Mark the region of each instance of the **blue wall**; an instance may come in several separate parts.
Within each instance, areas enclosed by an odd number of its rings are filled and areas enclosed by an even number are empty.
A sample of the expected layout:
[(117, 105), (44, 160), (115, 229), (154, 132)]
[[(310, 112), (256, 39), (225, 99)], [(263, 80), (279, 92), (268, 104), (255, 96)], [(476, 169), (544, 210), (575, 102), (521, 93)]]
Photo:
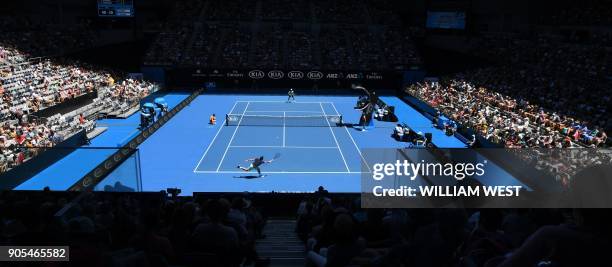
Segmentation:
[(0, 189), (12, 189), (27, 180), (31, 178), (49, 166), (63, 158), (77, 149), (85, 143), (86, 134), (84, 130), (82, 130), (77, 133), (63, 141), (63, 142), (52, 148), (45, 148), (46, 150), (42, 152), (35, 157), (30, 159), (22, 164), (4, 173), (0, 174)]

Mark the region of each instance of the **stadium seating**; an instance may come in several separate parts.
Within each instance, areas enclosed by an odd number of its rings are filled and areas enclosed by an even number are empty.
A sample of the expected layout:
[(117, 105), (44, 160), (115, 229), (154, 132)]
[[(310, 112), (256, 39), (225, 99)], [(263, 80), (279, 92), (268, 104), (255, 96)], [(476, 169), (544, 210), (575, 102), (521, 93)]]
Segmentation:
[[(258, 196), (245, 194), (218, 196), (175, 197), (164, 192), (144, 193), (86, 193), (41, 191), (37, 192), (0, 192), (0, 229), (0, 244), (22, 245), (33, 244), (71, 244), (70, 262), (78, 266), (101, 264), (120, 266), (238, 266), (242, 263), (264, 266), (267, 261), (259, 256), (255, 244), (268, 242), (267, 251), (261, 251), (279, 265), (285, 254), (292, 257), (290, 266), (303, 266), (304, 262), (311, 264), (322, 259), (330, 266), (400, 266), (404, 264), (435, 266), (463, 265), (482, 266), (511, 266), (528, 258), (530, 263), (567, 263), (579, 265), (586, 262), (595, 263), (605, 260), (609, 246), (607, 239), (610, 214), (602, 211), (550, 209), (361, 209), (358, 196), (330, 194), (321, 189), (313, 193), (290, 195), (271, 194)], [(558, 239), (568, 249), (562, 259), (541, 259), (540, 253), (549, 253), (549, 246), (540, 246), (545, 251), (533, 251), (528, 247)], [(269, 245), (271, 241), (276, 244), (298, 238), (307, 253), (292, 254), (283, 247)], [(584, 222), (578, 225), (568, 226), (566, 220), (578, 215)], [(283, 217), (283, 227), (267, 217), (272, 214)], [(290, 226), (296, 231), (277, 232)], [(283, 234), (284, 239), (267, 241)], [(288, 204), (292, 211), (280, 211)], [(303, 257), (302, 264), (294, 257)], [(336, 253), (340, 248), (344, 253)], [(266, 237), (263, 233), (274, 235)]]
[[(99, 120), (125, 118), (139, 109), (141, 100), (161, 88), (157, 84), (127, 77), (124, 73), (68, 59), (70, 53), (125, 40), (116, 46), (127, 49), (111, 59), (115, 66), (134, 60), (145, 76), (166, 81), (170, 91), (188, 89), (182, 81), (197, 77), (204, 89), (177, 95), (167, 103), (178, 106), (153, 126), (139, 132), (135, 123), (122, 124), (121, 136), (93, 140), (91, 148), (102, 151), (101, 140), (114, 147), (118, 139), (138, 141), (94, 160), (76, 153), (65, 158), (70, 164), (40, 164), (42, 179), (28, 188), (41, 191), (0, 191), (0, 246), (70, 245), (70, 266), (267, 266), (272, 258), (273, 266), (451, 266), (455, 267), (562, 266), (606, 266), (612, 246), (612, 214), (609, 209), (505, 209), (457, 206), (435, 199), (430, 204), (437, 209), (368, 208), (366, 168), (378, 146), (403, 155), (402, 147), (420, 149), (419, 161), (431, 160), (468, 169), (467, 160), (482, 160), (491, 166), (492, 179), (452, 179), (449, 186), (523, 184), (527, 201), (538, 200), (540, 191), (529, 182), (541, 178), (526, 172), (531, 181), (515, 175), (526, 167), (557, 181), (562, 191), (578, 191), (577, 179), (594, 177), (581, 169), (594, 164), (597, 174), (609, 179), (611, 156), (606, 132), (612, 130), (612, 12), (610, 0), (478, 1), (320, 0), (180, 0), (172, 1), (101, 1), (97, 4), (132, 4), (137, 16), (126, 18), (94, 17), (93, 1), (27, 1), (22, 10), (12, 10), (21, 1), (7, 1), (0, 9), (0, 174), (7, 176), (36, 164), (29, 161), (70, 138), (101, 131)], [(324, 87), (331, 77), (323, 74), (349, 74), (328, 93), (358, 94), (348, 84), (360, 82), (380, 95), (374, 130), (360, 132), (352, 122), (359, 120), (360, 113), (351, 109), (356, 96), (328, 96)], [(253, 151), (267, 153), (274, 150), (277, 170), (263, 170), (267, 177), (243, 176), (236, 166)], [(479, 146), (479, 142), (512, 151), (525, 165), (495, 161), (489, 154), (452, 158)], [(410, 180), (397, 175), (387, 182), (397, 186), (408, 180), (436, 186), (438, 175), (415, 174)], [(335, 146), (288, 146), (286, 139), (321, 140), (320, 129)], [(230, 120), (241, 112), (243, 117), (272, 118), (279, 127), (258, 128), (245, 120)], [(322, 122), (324, 127), (290, 128), (287, 118), (293, 117)], [(283, 103), (287, 97), (266, 94), (286, 91), (289, 86), (299, 92), (297, 103)], [(68, 175), (80, 180), (68, 191), (50, 191), (56, 181), (73, 184)], [(312, 193), (303, 181), (328, 183), (332, 191), (357, 193), (330, 193), (322, 186)], [(225, 123), (205, 124), (209, 115), (228, 113)], [(453, 137), (450, 153), (440, 150), (436, 140)], [(428, 12), (443, 13), (436, 23), (440, 28), (430, 27)], [(386, 89), (368, 85), (377, 77), (391, 83)], [(389, 121), (397, 121), (394, 137), (415, 145), (387, 140), (393, 126)], [(338, 154), (339, 158), (306, 152), (308, 148)], [(327, 171), (323, 163), (338, 163), (342, 171)], [(582, 205), (580, 198), (560, 201), (567, 206)], [(272, 187), (299, 184), (299, 189), (279, 190)], [(438, 65), (457, 65), (458, 71), (447, 72)], [(460, 204), (473, 204), (469, 198), (452, 197)], [(278, 81), (278, 87), (266, 85), (265, 76)], [(461, 16), (465, 29), (451, 29)], [(315, 80), (293, 87), (290, 80)], [(295, 172), (282, 166), (284, 160), (300, 170)], [(314, 103), (303, 101), (320, 92)], [(286, 138), (286, 132), (300, 133), (295, 138)], [(435, 76), (415, 84), (424, 74)], [(593, 195), (594, 188), (586, 187), (586, 195)], [(309, 111), (299, 109), (310, 104), (315, 106)], [(422, 198), (401, 198), (404, 203)], [(307, 115), (287, 116), (289, 111)]]
[(420, 98), (467, 127), (474, 129), (487, 139), (511, 147), (575, 147), (584, 146), (597, 147), (608, 146), (606, 131), (612, 130), (612, 118), (608, 115), (611, 111), (609, 103), (612, 88), (609, 78), (609, 61), (612, 57), (612, 51), (597, 39), (586, 42), (576, 42), (551, 33), (540, 32), (529, 37), (510, 33), (486, 33), (472, 41), (472, 50), (474, 55), (498, 62), (499, 65), (467, 71), (448, 77), (438, 84), (419, 84), (410, 87), (407, 92)]
[[(375, 70), (406, 69), (421, 62), (410, 36), (412, 32), (398, 29), (398, 16), (383, 3), (372, 1), (353, 3), (342, 1), (263, 1), (233, 1), (229, 4), (221, 1), (210, 1), (205, 5), (189, 4), (193, 9), (188, 12), (184, 10), (185, 2), (180, 2), (175, 8), (175, 14), (183, 14), (183, 16), (171, 15), (162, 32), (147, 52), (145, 63), (151, 65), (195, 66), (213, 68), (286, 68), (303, 70), (312, 69), (351, 70)], [(301, 23), (308, 25), (322, 22), (320, 31), (301, 26), (289, 27), (285, 23)], [(266, 24), (258, 24), (261, 19)]]
[[(35, 58), (31, 59), (25, 54), (14, 48), (0, 46), (0, 68), (1, 72), (0, 81), (0, 121), (1, 126), (0, 131), (0, 171), (6, 171), (25, 162), (30, 158), (35, 156), (42, 148), (54, 146), (80, 130), (91, 131), (95, 128), (95, 121), (99, 115), (107, 115), (120, 116), (139, 104), (139, 99), (157, 90), (157, 86), (151, 83), (128, 79), (115, 83), (110, 74), (103, 71), (89, 69), (86, 65), (77, 63), (57, 64), (48, 59)], [(73, 99), (96, 90), (97, 98), (91, 103), (64, 114), (58, 114), (45, 118), (37, 118), (31, 114), (54, 106), (68, 100)], [(82, 123), (79, 118), (82, 113), (84, 120)]]

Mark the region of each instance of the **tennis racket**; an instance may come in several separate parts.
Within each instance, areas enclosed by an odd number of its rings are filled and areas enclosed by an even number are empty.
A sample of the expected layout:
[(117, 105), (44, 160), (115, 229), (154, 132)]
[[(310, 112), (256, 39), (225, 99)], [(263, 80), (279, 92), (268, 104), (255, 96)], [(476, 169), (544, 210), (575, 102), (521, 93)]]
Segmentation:
[(280, 158), (281, 154), (280, 153), (276, 153), (273, 157), (272, 160), (269, 161), (272, 162)]

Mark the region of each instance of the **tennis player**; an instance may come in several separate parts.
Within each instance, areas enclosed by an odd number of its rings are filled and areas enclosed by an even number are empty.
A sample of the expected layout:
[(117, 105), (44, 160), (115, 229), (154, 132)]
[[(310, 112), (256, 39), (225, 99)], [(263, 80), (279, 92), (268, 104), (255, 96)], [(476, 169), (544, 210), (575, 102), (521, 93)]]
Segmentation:
[(259, 178), (260, 177), (262, 176), (260, 168), (260, 166), (264, 164), (265, 163), (271, 163), (272, 161), (273, 160), (266, 161), (263, 156), (259, 156), (261, 157), (257, 157), (245, 160), (247, 162), (252, 162), (249, 166), (248, 168), (242, 167), (239, 165), (238, 164), (237, 168), (241, 169), (246, 172), (248, 172), (254, 169), (257, 170)]
[(291, 100), (295, 101), (295, 93), (293, 89), (291, 88), (288, 92), (288, 98), (287, 102), (291, 102)]

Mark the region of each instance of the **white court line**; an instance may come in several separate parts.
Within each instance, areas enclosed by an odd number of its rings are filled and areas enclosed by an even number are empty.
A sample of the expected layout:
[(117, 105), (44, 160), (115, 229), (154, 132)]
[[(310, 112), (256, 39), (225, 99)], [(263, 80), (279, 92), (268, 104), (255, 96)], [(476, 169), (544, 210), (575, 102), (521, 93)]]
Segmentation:
[(248, 113), (265, 112), (284, 112), (282, 113), (288, 112), (305, 113), (310, 113), (323, 114), (319, 111), (287, 111), (283, 110), (279, 111), (279, 110), (274, 111), (270, 111), (250, 110), (252, 111), (248, 111)]
[(240, 126), (242, 120), (250, 104), (250, 102), (247, 102), (247, 104), (245, 108), (239, 121), (235, 129), (227, 146), (225, 150), (221, 160), (216, 170), (217, 171), (219, 171), (220, 168), (229, 148), (231, 145), (237, 131)]
[(283, 141), (282, 146), (285, 147), (286, 141), (285, 143), (286, 139), (286, 112), (283, 112)]
[[(344, 156), (341, 149), (340, 150), (339, 144), (334, 133), (330, 123), (328, 119), (326, 118), (325, 119), (328, 125), (328, 127), (333, 137), (339, 152), (346, 167), (348, 172), (350, 172), (350, 168), (349, 168)], [(319, 103), (323, 113), (326, 116), (325, 110), (324, 109), (322, 105), (322, 103)]]
[[(235, 101), (238, 102), (243, 102), (260, 103), (288, 103), (285, 101)], [(331, 102), (292, 102), (292, 104), (298, 103), (299, 104), (312, 104), (329, 103), (333, 103)]]
[[(363, 156), (360, 149), (356, 143), (350, 132), (346, 126), (344, 126), (345, 129), (353, 143), (359, 154), (361, 158), (365, 164), (369, 171), (370, 173), (371, 171), (371, 167), (370, 169), (369, 165)], [(336, 112), (337, 114), (338, 112), (338, 111), (333, 103), (332, 102), (332, 106)]]
[(302, 146), (230, 146), (230, 148), (287, 148), (306, 149), (336, 149), (338, 148), (334, 146), (332, 147), (322, 147)]
[[(224, 119), (222, 124), (219, 125), (219, 129), (213, 138), (211, 142), (208, 146), (198, 163), (194, 169), (194, 172), (196, 172), (200, 165), (202, 161), (212, 146), (216, 139), (226, 122), (226, 120)], [(230, 114), (232, 113), (236, 106), (237, 102), (235, 102), (231, 110), (230, 109)]]
[[(290, 171), (265, 171), (264, 174), (269, 174), (267, 173), (274, 174), (362, 174), (365, 172), (337, 172), (329, 171), (331, 172), (317, 171), (298, 171), (294, 172)], [(218, 173), (239, 174), (249, 174), (243, 171), (196, 171), (193, 173)]]

